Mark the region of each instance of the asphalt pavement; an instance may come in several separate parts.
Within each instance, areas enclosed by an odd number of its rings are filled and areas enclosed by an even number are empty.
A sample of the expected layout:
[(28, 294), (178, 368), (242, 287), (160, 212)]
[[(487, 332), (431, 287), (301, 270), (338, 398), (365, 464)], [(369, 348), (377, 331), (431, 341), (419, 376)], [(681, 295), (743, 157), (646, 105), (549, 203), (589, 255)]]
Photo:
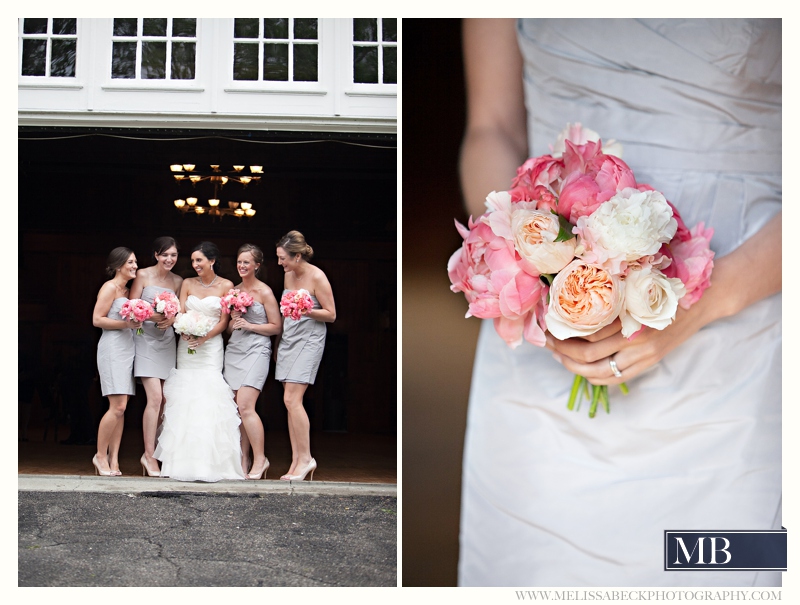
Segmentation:
[(185, 483), (162, 479), (115, 478), (19, 475), (18, 488), (18, 586), (151, 586), (156, 587), (287, 586), (397, 586), (397, 500), (396, 485), (265, 481), (202, 483)]

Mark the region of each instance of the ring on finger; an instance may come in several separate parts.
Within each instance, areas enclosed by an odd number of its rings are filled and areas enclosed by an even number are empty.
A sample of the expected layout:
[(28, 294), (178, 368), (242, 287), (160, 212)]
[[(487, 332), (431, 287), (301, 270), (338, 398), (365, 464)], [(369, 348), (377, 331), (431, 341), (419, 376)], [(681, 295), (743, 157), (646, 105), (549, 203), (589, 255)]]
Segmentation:
[(609, 364), (614, 375), (614, 376), (618, 378), (622, 377), (622, 373), (618, 368), (616, 363), (613, 357), (609, 357)]

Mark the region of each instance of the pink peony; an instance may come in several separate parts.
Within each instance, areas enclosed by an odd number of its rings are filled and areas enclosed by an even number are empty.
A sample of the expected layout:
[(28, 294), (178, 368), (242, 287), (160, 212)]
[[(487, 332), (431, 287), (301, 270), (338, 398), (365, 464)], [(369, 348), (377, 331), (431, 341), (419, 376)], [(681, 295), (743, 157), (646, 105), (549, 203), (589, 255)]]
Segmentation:
[(153, 306), (156, 312), (163, 314), (165, 318), (169, 319), (175, 316), (180, 310), (180, 304), (178, 299), (172, 291), (162, 291), (154, 297)]
[(705, 228), (702, 222), (689, 231), (690, 239), (681, 242), (677, 236), (668, 246), (673, 261), (663, 272), (668, 277), (678, 277), (686, 287), (686, 293), (679, 303), (682, 308), (688, 309), (701, 298), (702, 294), (711, 284), (710, 277), (713, 267), (714, 252), (709, 247), (714, 230)]
[(314, 307), (314, 303), (309, 292), (303, 289), (292, 291), (287, 291), (282, 297), (280, 303), (280, 310), (283, 316), (294, 320), (298, 320)]
[[(150, 303), (142, 299), (130, 299), (125, 301), (122, 306), (120, 312), (122, 318), (133, 321), (143, 322), (149, 319), (154, 314), (154, 309)], [(140, 326), (136, 331), (137, 335), (143, 335), (143, 330)]]
[(252, 305), (254, 299), (246, 292), (244, 292), (237, 289), (232, 289), (220, 299), (221, 310), (226, 313), (230, 313), (233, 309), (242, 313), (246, 313), (248, 307)]

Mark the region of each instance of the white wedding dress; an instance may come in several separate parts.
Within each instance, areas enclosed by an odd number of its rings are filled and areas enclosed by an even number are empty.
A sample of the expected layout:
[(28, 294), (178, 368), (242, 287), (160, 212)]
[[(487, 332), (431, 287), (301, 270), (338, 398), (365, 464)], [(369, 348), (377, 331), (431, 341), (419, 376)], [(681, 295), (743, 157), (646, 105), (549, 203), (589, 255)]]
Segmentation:
[[(513, 351), (497, 336), (489, 319), (482, 324), (473, 373), (463, 465), (459, 584), (463, 586), (780, 586), (780, 572), (730, 571), (664, 572), (664, 530), (764, 530), (781, 528), (781, 294), (757, 302), (736, 316), (709, 324), (644, 374), (628, 382), (629, 396), (610, 387), (611, 411), (589, 419), (585, 400), (579, 412), (566, 410), (573, 376), (545, 350), (526, 343)], [(524, 80), (531, 156), (544, 155), (568, 122), (577, 122), (623, 144), (623, 156), (640, 182), (651, 184), (675, 204), (690, 227), (701, 221), (716, 229), (711, 245), (718, 259), (735, 249), (767, 223), (781, 208), (781, 20), (620, 20), (548, 19), (518, 21), (518, 40), (524, 60)]]
[[(221, 335), (216, 335), (198, 347), (195, 354), (189, 354), (186, 341), (178, 339), (177, 368), (172, 370), (164, 385), (165, 404), (163, 419), (154, 456), (162, 462), (161, 475), (183, 481), (198, 481), (214, 482), (225, 479), (234, 480), (245, 479), (241, 466), (240, 419), (232, 391), (223, 378), (223, 340)], [(210, 296), (202, 299), (190, 294), (186, 301), (186, 309), (198, 311), (218, 320), (221, 312), (220, 297)]]

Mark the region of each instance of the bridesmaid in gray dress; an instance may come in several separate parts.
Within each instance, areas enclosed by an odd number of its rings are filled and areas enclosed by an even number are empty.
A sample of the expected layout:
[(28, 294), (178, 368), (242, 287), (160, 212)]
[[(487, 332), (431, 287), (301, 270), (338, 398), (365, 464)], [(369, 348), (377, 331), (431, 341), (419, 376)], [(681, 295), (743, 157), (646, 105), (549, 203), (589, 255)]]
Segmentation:
[(135, 394), (135, 383), (133, 375), (134, 351), (133, 329), (140, 328), (141, 322), (124, 320), (120, 315), (121, 306), (129, 299), (128, 282), (136, 277), (137, 263), (135, 255), (131, 249), (119, 246), (111, 252), (107, 260), (106, 273), (113, 278), (104, 283), (99, 292), (93, 312), (93, 325), (103, 330), (98, 344), (97, 361), (102, 395), (109, 398), (109, 408), (100, 421), (97, 440), (97, 451), (92, 460), (96, 473), (105, 476), (120, 476), (118, 456), (121, 441), (125, 411), (129, 396)]
[[(278, 304), (270, 287), (256, 277), (264, 258), (263, 252), (255, 245), (245, 243), (237, 252), (237, 270), (242, 280), (235, 288), (252, 296), (253, 303), (244, 314), (233, 309), (227, 331), (230, 336), (225, 352), (223, 376), (233, 391), (242, 422), (241, 440), (243, 463), (243, 471), (248, 479), (266, 478), (269, 462), (265, 455), (263, 424), (255, 408), (258, 399), (268, 375), (271, 352), (271, 336), (280, 333), (281, 327)], [(253, 451), (252, 468), (247, 463), (247, 456), (251, 445)]]
[[(134, 366), (134, 376), (141, 379), (147, 399), (142, 422), (143, 427), (144, 453), (140, 460), (144, 472), (151, 476), (160, 476), (159, 464), (154, 457), (157, 429), (163, 403), (163, 382), (168, 377), (170, 370), (176, 366), (176, 346), (174, 330), (172, 328), (175, 318), (166, 319), (161, 313), (154, 313), (151, 320), (144, 322), (144, 334), (139, 338), (134, 339), (136, 351)], [(179, 297), (183, 278), (172, 273), (178, 257), (177, 244), (173, 237), (166, 236), (155, 239), (152, 249), (157, 264), (140, 270), (131, 287), (131, 298), (140, 298), (152, 304), (155, 297), (162, 292), (169, 291)]]
[(309, 262), (313, 255), (313, 250), (299, 231), (290, 231), (277, 242), (276, 251), (279, 264), (285, 271), (284, 292), (302, 289), (307, 290), (314, 301), (314, 307), (298, 320), (283, 318), (283, 329), (277, 348), (276, 379), (284, 383), (284, 402), (287, 408), (289, 429), (293, 457), (290, 469), (281, 479), (302, 481), (310, 471), (312, 480), (317, 464), (310, 452), (309, 421), (303, 405), (303, 397), (308, 385), (314, 382), (324, 348), (327, 323), (332, 323), (336, 318), (335, 304), (330, 284), (323, 271)]

